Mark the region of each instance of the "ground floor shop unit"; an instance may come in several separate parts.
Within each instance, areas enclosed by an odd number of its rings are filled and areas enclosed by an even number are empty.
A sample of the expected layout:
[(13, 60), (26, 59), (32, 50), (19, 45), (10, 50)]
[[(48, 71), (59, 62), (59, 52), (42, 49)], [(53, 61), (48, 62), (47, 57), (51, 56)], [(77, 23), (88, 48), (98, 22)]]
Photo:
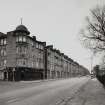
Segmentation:
[(6, 68), (6, 69), (1, 71), (0, 74), (0, 78), (1, 80), (14, 81), (18, 81), (25, 80), (23, 81), (28, 80), (37, 80), (44, 79), (44, 73), (42, 69), (36, 69), (24, 67), (18, 67), (12, 68), (14, 67), (10, 67)]

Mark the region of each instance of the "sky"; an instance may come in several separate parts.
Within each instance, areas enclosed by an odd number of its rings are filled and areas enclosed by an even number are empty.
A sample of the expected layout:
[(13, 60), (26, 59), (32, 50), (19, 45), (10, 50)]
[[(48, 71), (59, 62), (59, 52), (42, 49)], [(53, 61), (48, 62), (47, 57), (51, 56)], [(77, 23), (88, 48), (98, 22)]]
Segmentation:
[[(97, 4), (101, 5), (105, 4), (105, 0), (0, 0), (0, 31), (4, 33), (15, 30), (16, 27), (21, 24), (21, 18), (23, 19), (22, 23), (27, 27), (31, 34), (29, 35), (35, 35), (37, 39), (38, 40), (47, 42), (47, 45), (51, 44), (52, 45), (53, 43), (54, 48), (56, 48), (67, 55), (75, 61), (89, 69), (91, 68), (91, 57), (92, 53), (88, 50), (83, 47), (80, 42), (78, 37), (80, 29), (83, 28), (85, 20), (85, 17), (89, 15), (90, 11), (90, 9), (94, 8)], [(97, 64), (99, 61), (98, 57), (96, 57), (94, 61), (93, 59), (93, 65)]]

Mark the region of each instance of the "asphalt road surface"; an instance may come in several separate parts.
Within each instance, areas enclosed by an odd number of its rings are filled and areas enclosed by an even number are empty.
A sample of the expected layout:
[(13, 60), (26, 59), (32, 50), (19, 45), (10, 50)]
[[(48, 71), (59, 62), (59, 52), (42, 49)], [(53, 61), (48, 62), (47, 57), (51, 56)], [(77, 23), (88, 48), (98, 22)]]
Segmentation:
[[(79, 78), (65, 79), (52, 81), (44, 82), (40, 84), (39, 84), (32, 83), (32, 87), (31, 84), (29, 84), (30, 86), (22, 88), (16, 89), (9, 91), (5, 91), (7, 92), (0, 93), (0, 105), (61, 105), (62, 102), (66, 99), (71, 97), (78, 92), (81, 87), (86, 84), (89, 79), (89, 77), (81, 77)], [(33, 85), (35, 84), (35, 86)]]

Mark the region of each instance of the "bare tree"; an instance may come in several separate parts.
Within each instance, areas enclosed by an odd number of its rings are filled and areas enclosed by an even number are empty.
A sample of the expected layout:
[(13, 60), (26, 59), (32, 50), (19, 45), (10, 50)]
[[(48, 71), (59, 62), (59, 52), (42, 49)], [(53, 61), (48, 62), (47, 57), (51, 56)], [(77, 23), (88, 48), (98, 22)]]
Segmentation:
[(98, 52), (99, 51), (105, 51), (105, 6), (98, 6), (94, 8), (95, 9), (90, 10), (91, 15), (87, 17), (86, 18), (86, 24), (85, 28), (81, 29), (80, 34), (82, 35), (81, 40), (82, 38), (82, 42), (85, 47), (90, 49), (94, 51), (94, 50)]

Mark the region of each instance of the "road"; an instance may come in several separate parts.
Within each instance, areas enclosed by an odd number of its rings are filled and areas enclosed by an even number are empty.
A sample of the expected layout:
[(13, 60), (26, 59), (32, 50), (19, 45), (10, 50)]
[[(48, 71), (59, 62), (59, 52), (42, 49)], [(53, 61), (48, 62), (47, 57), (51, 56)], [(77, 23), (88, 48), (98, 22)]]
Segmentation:
[[(18, 89), (16, 89), (9, 91), (4, 92), (0, 94), (0, 105), (60, 105), (63, 101), (64, 100), (71, 97), (75, 94), (76, 94), (77, 90), (78, 92), (79, 90), (89, 79), (89, 77), (83, 77), (79, 78), (65, 79), (60, 80), (44, 82), (40, 84), (39, 84), (32, 83), (32, 87), (31, 84), (29, 84), (30, 86)], [(33, 85), (35, 84), (35, 86)]]

